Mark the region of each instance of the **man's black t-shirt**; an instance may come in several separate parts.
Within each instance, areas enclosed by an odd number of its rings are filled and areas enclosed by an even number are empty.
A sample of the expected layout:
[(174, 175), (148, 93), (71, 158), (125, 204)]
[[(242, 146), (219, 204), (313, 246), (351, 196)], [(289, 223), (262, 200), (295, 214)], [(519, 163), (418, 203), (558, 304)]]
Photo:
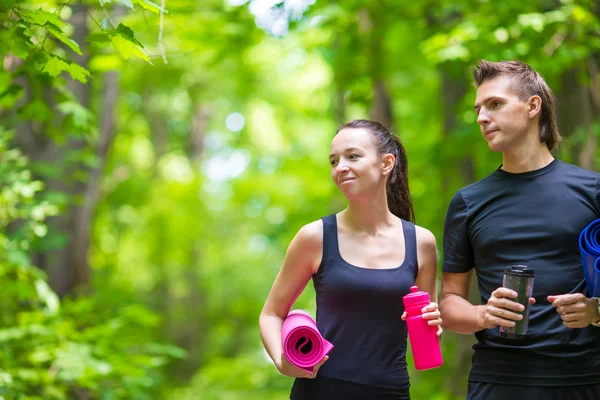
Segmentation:
[(528, 332), (524, 340), (505, 339), (499, 336), (499, 328), (477, 331), (470, 381), (523, 385), (550, 386), (600, 383), (600, 327), (589, 326), (583, 329), (571, 329), (564, 326), (557, 311), (547, 300), (547, 296), (580, 292), (587, 294), (578, 243), (578, 235), (589, 223), (600, 216), (600, 199), (599, 174), (556, 160), (544, 168), (524, 173), (514, 174), (499, 169), (486, 178), (459, 190), (451, 201), (445, 223), (443, 272), (463, 273), (476, 269), (482, 304), (486, 303), (494, 290), (502, 285), (503, 271), (507, 265), (522, 264), (533, 268), (535, 273), (533, 295), (537, 302), (531, 306)]

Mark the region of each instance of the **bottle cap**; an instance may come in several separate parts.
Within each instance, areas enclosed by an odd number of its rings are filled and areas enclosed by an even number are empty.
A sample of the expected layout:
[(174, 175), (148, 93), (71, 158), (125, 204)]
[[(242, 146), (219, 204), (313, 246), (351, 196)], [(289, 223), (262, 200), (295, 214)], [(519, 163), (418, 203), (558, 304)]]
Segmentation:
[(418, 286), (412, 286), (409, 293), (403, 297), (403, 301), (405, 308), (411, 307), (420, 304), (429, 304), (430, 300), (429, 293), (423, 291), (419, 291)]
[(528, 277), (533, 277), (534, 275), (534, 270), (526, 266), (522, 265), (514, 265), (512, 266), (507, 266), (504, 271), (505, 274), (521, 276)]

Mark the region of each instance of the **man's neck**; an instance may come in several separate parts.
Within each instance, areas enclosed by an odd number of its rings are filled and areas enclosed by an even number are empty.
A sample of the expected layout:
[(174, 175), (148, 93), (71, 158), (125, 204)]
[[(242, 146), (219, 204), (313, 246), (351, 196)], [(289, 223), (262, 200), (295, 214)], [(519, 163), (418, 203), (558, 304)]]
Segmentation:
[(540, 169), (546, 166), (552, 162), (554, 158), (545, 144), (540, 142), (539, 146), (523, 147), (514, 151), (507, 151), (503, 153), (503, 164), (501, 168), (503, 170), (510, 173), (522, 173)]

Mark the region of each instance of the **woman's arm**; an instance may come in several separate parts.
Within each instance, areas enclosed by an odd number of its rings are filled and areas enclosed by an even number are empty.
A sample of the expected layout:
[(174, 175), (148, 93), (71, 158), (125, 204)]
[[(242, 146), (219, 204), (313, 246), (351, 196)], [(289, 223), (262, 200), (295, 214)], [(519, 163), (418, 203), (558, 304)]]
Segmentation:
[(310, 373), (295, 367), (285, 360), (283, 353), (281, 328), (284, 320), (287, 316), (291, 308), (310, 280), (313, 274), (317, 272), (323, 254), (323, 225), (321, 220), (306, 225), (300, 229), (288, 247), (282, 266), (274, 282), (259, 318), (259, 325), (262, 340), (266, 350), (280, 372), (285, 375), (299, 377), (312, 377)]
[(423, 309), (423, 318), (427, 320), (429, 325), (434, 325), (438, 327), (438, 337), (442, 333), (440, 313), (438, 309), (437, 298), (437, 270), (438, 258), (436, 242), (434, 235), (428, 230), (419, 226), (415, 226), (416, 230), (417, 244), (418, 274), (415, 283), (421, 290), (429, 293), (431, 303)]
[(417, 244), (418, 274), (415, 283), (419, 288), (420, 290), (428, 292), (432, 302), (437, 302), (437, 270), (438, 258), (436, 240), (433, 234), (429, 230), (415, 225), (416, 230)]

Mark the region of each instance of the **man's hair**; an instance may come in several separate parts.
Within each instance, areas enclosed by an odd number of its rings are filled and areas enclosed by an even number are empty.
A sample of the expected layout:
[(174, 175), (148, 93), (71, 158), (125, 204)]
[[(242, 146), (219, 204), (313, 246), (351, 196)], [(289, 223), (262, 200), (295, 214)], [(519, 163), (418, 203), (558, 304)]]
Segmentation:
[(473, 72), (475, 86), (478, 87), (484, 82), (495, 78), (499, 76), (506, 76), (511, 78), (512, 82), (512, 88), (517, 94), (521, 101), (526, 101), (532, 96), (537, 95), (542, 99), (541, 112), (539, 123), (539, 131), (540, 141), (546, 144), (550, 151), (556, 149), (562, 138), (558, 130), (556, 122), (555, 103), (555, 97), (542, 76), (528, 65), (519, 61), (510, 61), (490, 62), (485, 60), (481, 60)]

